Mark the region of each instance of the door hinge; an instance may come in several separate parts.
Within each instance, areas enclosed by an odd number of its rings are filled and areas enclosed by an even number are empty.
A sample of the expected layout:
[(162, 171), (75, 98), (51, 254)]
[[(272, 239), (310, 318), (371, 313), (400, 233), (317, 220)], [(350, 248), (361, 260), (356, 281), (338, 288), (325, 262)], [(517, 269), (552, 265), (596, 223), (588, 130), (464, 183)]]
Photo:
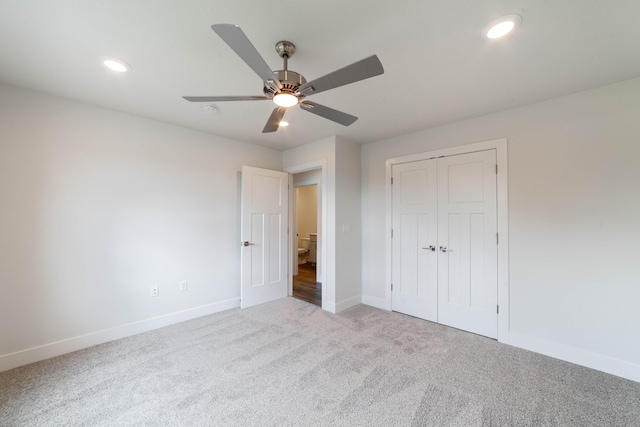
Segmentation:
[(498, 174), (498, 166), (496, 163), (495, 170), (496, 174)]
[(391, 237), (393, 240), (393, 229), (391, 229)]
[(497, 305), (497, 314), (499, 314), (499, 305)]
[(394, 181), (393, 177), (391, 177), (391, 185), (393, 185)]
[(499, 244), (499, 233), (496, 233), (496, 244)]
[(391, 291), (393, 291), (393, 282), (391, 285)]

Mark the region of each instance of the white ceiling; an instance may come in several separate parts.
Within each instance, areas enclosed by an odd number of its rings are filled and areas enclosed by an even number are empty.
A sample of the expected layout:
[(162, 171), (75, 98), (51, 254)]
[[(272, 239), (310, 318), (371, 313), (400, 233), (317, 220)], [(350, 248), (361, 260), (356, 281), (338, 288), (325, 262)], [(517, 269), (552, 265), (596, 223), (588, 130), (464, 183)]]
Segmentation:
[[(357, 143), (371, 142), (640, 76), (640, 0), (325, 0), (321, 1), (261, 0), (0, 0), (0, 82), (6, 83), (268, 147), (286, 149), (336, 134)], [(238, 24), (273, 70), (283, 68), (273, 46), (284, 38), (298, 47), (288, 66), (311, 80), (376, 53), (386, 70), (384, 75), (318, 94), (309, 99), (361, 118), (348, 128), (293, 107), (284, 116), (292, 125), (273, 134), (260, 133), (274, 106), (271, 102), (220, 102), (216, 113), (205, 112), (201, 105), (183, 101), (182, 95), (262, 95), (262, 82), (209, 27), (216, 22)], [(522, 23), (515, 33), (503, 40), (486, 41), (480, 34), (487, 22), (511, 12), (522, 15)], [(104, 55), (122, 58), (134, 68), (130, 74), (118, 75), (104, 68), (97, 58)]]

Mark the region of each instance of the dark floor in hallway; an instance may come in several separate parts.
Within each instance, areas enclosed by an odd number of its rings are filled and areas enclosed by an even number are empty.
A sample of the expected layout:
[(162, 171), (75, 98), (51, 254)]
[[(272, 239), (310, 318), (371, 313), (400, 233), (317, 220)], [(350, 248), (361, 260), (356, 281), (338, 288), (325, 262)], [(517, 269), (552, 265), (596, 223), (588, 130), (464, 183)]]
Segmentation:
[(320, 306), (322, 305), (322, 288), (321, 283), (316, 282), (316, 266), (310, 263), (306, 263), (298, 265), (298, 275), (293, 277), (293, 297), (297, 298), (310, 303)]

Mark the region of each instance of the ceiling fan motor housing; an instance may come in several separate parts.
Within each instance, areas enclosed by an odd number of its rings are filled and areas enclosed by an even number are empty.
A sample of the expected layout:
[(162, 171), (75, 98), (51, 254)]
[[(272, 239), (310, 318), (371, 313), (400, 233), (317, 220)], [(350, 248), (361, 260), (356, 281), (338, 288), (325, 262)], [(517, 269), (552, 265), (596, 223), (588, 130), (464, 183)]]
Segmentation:
[(282, 84), (282, 89), (278, 91), (276, 87), (265, 82), (263, 90), (265, 94), (268, 98), (273, 98), (274, 95), (278, 93), (289, 93), (296, 96), (300, 100), (304, 99), (305, 96), (296, 93), (298, 89), (302, 84), (306, 83), (306, 79), (299, 73), (289, 70), (278, 70), (273, 72)]

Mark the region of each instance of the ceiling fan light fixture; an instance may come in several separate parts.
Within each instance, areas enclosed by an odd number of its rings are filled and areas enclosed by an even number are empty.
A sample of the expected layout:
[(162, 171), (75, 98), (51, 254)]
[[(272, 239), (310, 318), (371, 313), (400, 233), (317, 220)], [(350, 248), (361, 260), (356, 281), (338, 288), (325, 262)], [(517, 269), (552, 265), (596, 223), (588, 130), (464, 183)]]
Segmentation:
[(487, 25), (482, 32), (482, 37), (489, 39), (495, 39), (500, 38), (506, 35), (512, 31), (520, 24), (522, 19), (520, 15), (514, 14), (509, 14), (496, 19)]
[(273, 98), (273, 102), (277, 105), (283, 107), (290, 107), (295, 105), (298, 104), (298, 98), (294, 95), (287, 93), (278, 93), (280, 94), (276, 94)]
[(285, 121), (280, 121), (279, 124), (280, 127), (285, 127), (289, 126), (289, 123)]
[(100, 59), (104, 66), (105, 66), (113, 71), (120, 73), (124, 73), (129, 72), (132, 70), (131, 66), (125, 62), (119, 59), (111, 57), (101, 57)]

